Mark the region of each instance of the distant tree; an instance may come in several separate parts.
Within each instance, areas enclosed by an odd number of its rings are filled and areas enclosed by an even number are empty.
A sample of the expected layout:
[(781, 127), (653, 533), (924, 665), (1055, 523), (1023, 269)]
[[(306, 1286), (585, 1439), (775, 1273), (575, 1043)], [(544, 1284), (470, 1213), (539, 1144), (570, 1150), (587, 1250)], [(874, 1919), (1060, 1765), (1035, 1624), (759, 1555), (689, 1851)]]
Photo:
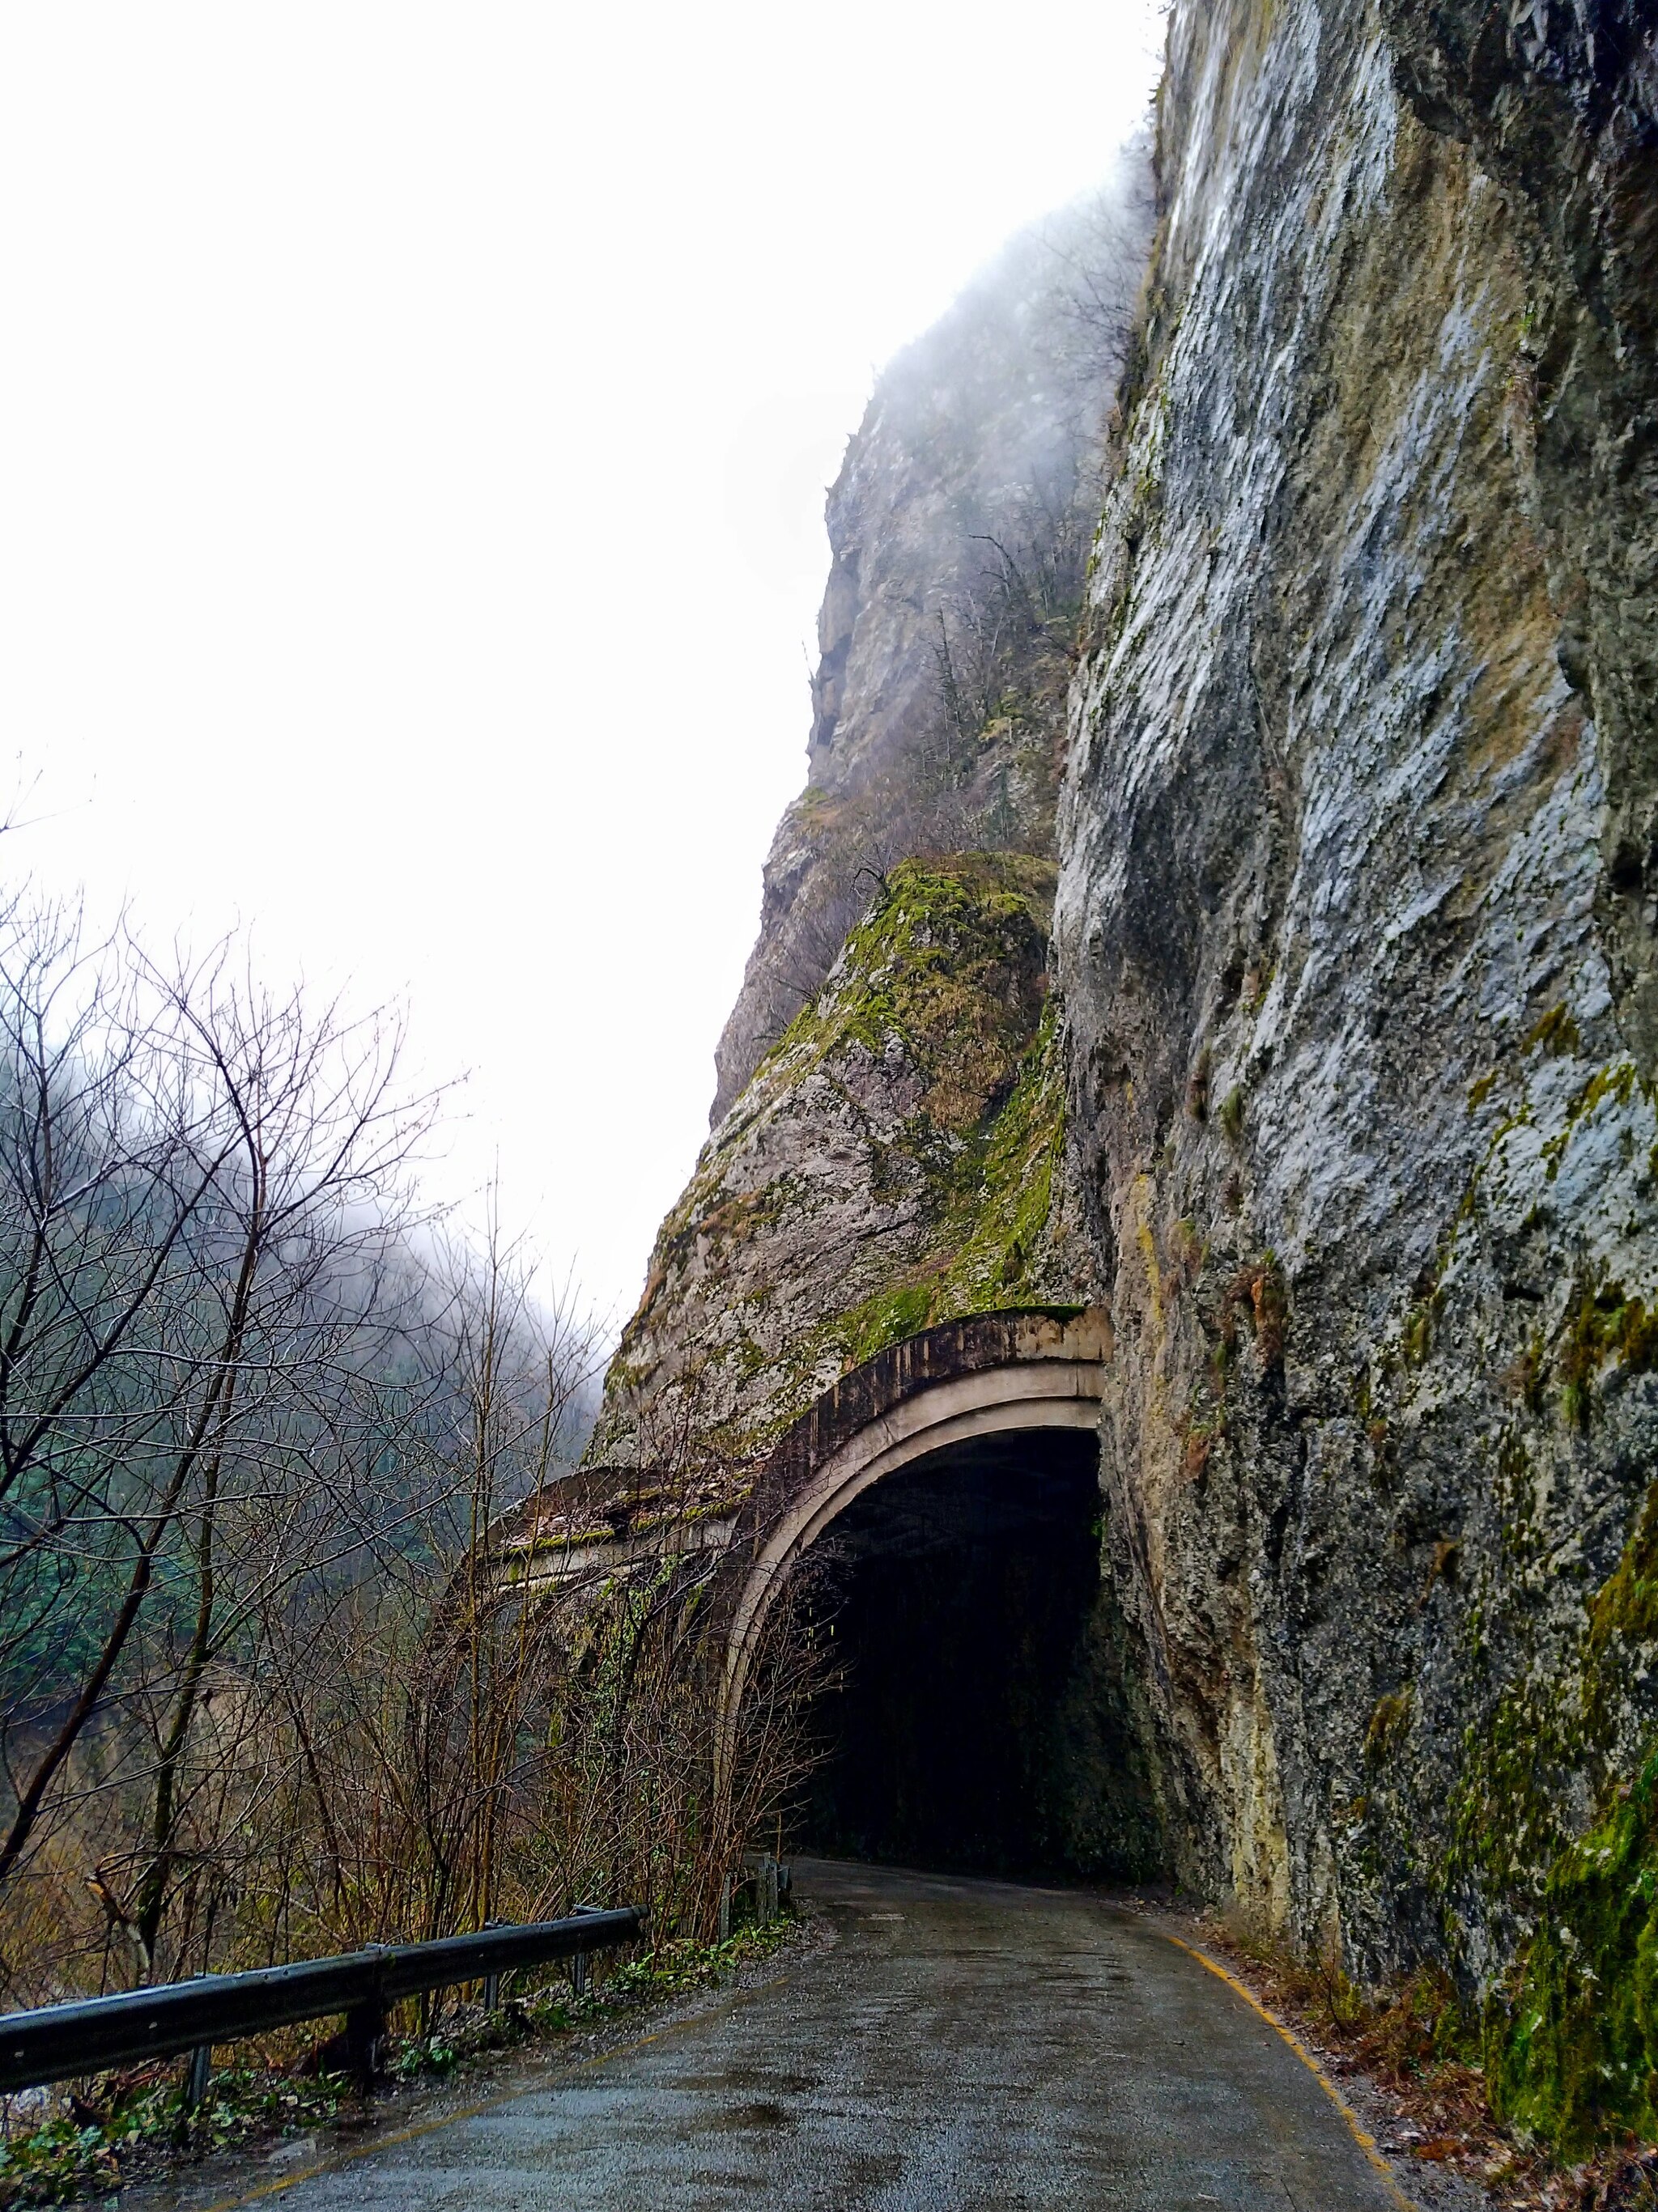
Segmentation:
[(154, 962), (125, 932), (88, 944), (75, 911), (16, 904), (0, 921), (0, 1668), (8, 1693), (0, 1735), (8, 1794), (0, 1814), (0, 1886), (21, 1869), (62, 1807), (87, 1732), (141, 1714), (151, 1733), (145, 1845), (121, 1893), (100, 1872), (106, 1907), (151, 1956), (175, 1869), (186, 1753), (215, 1669), (286, 1580), (316, 1566), (320, 1521), (335, 1548), (361, 1537), (364, 1505), (350, 1498), (357, 1443), (339, 1419), (344, 1381), (363, 1361), (364, 1330), (383, 1322), (382, 1278), (399, 1246), (402, 1173), (427, 1111), (396, 1091), (397, 1028), (379, 1018), (358, 1023), (262, 990), (230, 942), (198, 961)]
[(1041, 234), (1052, 268), (1050, 313), (1052, 332), (1048, 349), (1054, 367), (1073, 390), (1095, 402), (1100, 392), (1111, 393), (1124, 364), (1138, 309), (1138, 294), (1156, 212), (1155, 179), (1148, 149), (1143, 143), (1126, 150), (1117, 179), (1048, 220)]

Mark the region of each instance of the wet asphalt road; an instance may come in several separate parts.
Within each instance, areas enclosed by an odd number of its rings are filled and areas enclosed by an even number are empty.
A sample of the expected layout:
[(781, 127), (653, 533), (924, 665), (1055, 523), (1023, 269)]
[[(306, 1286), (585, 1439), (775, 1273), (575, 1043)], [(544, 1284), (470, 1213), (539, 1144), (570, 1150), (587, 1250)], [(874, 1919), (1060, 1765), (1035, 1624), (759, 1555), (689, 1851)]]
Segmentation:
[[(1290, 2212), (1376, 2212), (1392, 2201), (1317, 2080), (1237, 1995), (1132, 1912), (1077, 1894), (809, 1863), (796, 1868), (796, 1886), (831, 1913), (839, 1940), (807, 1958), (779, 1962), (780, 1978), (585, 2068), (552, 2073), (543, 2083), (404, 2142), (361, 2148), (345, 2162), (280, 2189), (283, 2212), (726, 2212), (739, 2206), (832, 2212), (1023, 2212), (1023, 2208), (1185, 2212), (1211, 2206)], [(247, 2182), (267, 2203), (278, 2177), (268, 2167)]]

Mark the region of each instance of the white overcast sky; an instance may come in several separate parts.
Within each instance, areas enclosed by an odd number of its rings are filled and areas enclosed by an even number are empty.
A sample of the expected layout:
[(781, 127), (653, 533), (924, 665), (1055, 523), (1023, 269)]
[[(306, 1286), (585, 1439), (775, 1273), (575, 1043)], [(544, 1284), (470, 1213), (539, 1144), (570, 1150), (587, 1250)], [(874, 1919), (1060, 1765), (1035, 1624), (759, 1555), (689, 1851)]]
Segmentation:
[(823, 6), (315, 0), (21, 0), (0, 20), (0, 744), (33, 825), (4, 845), (11, 872), (132, 908), (153, 938), (250, 924), (264, 970), (407, 1004), (419, 1073), (469, 1073), (461, 1122), (426, 1173), (434, 1191), (469, 1202), (499, 1161), (503, 1208), (613, 1310), (632, 1304), (653, 1234), (704, 1136), (713, 1048), (756, 928), (760, 863), (779, 810), (803, 781), (808, 650), (827, 560), (821, 499), (880, 363), (930, 320), (1010, 231), (1099, 179), (1149, 98), (1162, 27), (1149, 0), (857, 0)]

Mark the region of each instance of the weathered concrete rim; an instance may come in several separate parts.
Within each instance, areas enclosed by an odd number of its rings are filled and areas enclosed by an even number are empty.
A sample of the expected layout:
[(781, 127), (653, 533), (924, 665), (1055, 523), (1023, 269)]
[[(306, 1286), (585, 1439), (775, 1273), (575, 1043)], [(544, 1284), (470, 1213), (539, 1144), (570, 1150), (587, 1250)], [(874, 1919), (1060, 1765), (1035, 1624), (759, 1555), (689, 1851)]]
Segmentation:
[(739, 1540), (755, 1546), (813, 1474), (848, 1440), (893, 1408), (935, 1386), (993, 1370), (1057, 1361), (1103, 1365), (1112, 1356), (1110, 1315), (1101, 1307), (1050, 1307), (1006, 1310), (944, 1322), (887, 1347), (832, 1383), (782, 1435), (759, 1470), (753, 1491), (739, 1520)]
[(1000, 1369), (937, 1385), (874, 1420), (834, 1452), (773, 1528), (753, 1560), (733, 1617), (728, 1649), (748, 1644), (759, 1627), (771, 1590), (795, 1561), (861, 1492), (906, 1464), (972, 1437), (1046, 1428), (1094, 1429), (1098, 1424), (1101, 1386), (1098, 1365), (1076, 1360)]
[(667, 1551), (682, 1559), (709, 1552), (723, 1555), (733, 1540), (737, 1523), (733, 1515), (692, 1522), (672, 1520), (617, 1539), (577, 1539), (546, 1544), (539, 1552), (526, 1552), (527, 1563), (513, 1577), (509, 1586), (514, 1594), (536, 1595), (556, 1589), (562, 1594), (638, 1567), (655, 1565)]

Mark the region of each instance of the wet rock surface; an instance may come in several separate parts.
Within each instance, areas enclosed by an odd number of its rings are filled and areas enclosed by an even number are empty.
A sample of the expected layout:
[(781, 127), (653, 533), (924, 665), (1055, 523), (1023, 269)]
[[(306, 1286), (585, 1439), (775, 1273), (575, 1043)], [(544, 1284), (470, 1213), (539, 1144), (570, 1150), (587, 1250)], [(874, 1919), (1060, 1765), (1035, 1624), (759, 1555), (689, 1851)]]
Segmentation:
[(1117, 1357), (1104, 1443), (1116, 1568), (1161, 1712), (1169, 1823), (1190, 1878), (1368, 1975), (1442, 1959), (1485, 2025), (1487, 2070), (1507, 2109), (1567, 2142), (1618, 2117), (1649, 2129), (1652, 2049), (1627, 1896), (1651, 1850), (1651, 1538), (1643, 1521), (1658, 1441), (1654, 1073), (1645, 1002), (1652, 907), (1636, 927), (1654, 740), (1651, 315), (1655, 269), (1651, 32), (1631, 11), (1322, 6), (1177, 9), (1159, 150), (1166, 201), (1075, 699), (1055, 939), (1072, 1042), (1072, 1166), (1110, 1270)]

